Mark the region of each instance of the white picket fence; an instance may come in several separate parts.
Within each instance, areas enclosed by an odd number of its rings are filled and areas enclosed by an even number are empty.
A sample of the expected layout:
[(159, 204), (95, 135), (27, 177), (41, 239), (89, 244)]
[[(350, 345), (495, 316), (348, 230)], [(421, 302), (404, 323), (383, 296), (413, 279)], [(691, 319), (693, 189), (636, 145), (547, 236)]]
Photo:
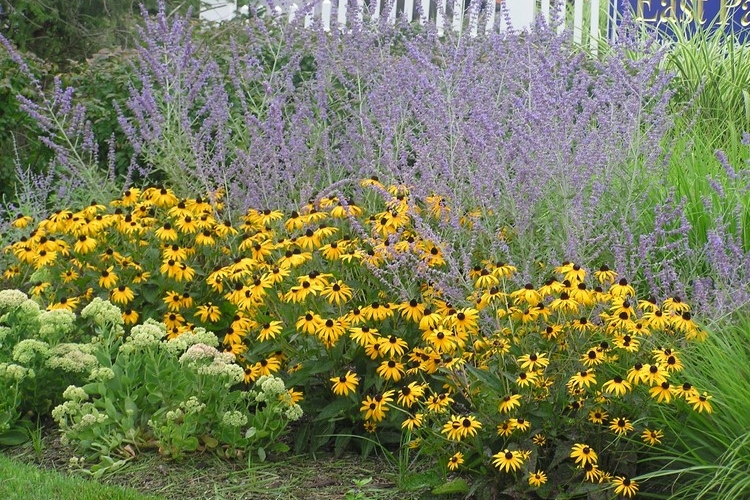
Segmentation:
[[(306, 12), (304, 26), (310, 26), (317, 19), (328, 32), (333, 26), (345, 27), (348, 21), (355, 18), (361, 21), (366, 18), (376, 23), (381, 16), (388, 15), (388, 21), (395, 24), (397, 17), (404, 16), (408, 22), (434, 23), (439, 34), (443, 34), (447, 26), (458, 33), (467, 30), (472, 37), (482, 32), (507, 29), (522, 30), (531, 25), (537, 15), (542, 15), (548, 22), (555, 11), (560, 11), (560, 19), (567, 20), (559, 29), (572, 28), (574, 40), (580, 44), (585, 38), (595, 52), (600, 39), (607, 35), (610, 19), (601, 17), (601, 9), (608, 0), (473, 0), (482, 2), (479, 7), (468, 5), (468, 0), (367, 0), (319, 0), (314, 3), (314, 8), (308, 8), (305, 0), (287, 0), (286, 4), (276, 4), (274, 10), (292, 20), (301, 12)], [(210, 21), (220, 21), (233, 18), (237, 10), (235, 0), (204, 0), (205, 7), (201, 13), (201, 18)], [(384, 12), (386, 5), (390, 5), (389, 12)]]

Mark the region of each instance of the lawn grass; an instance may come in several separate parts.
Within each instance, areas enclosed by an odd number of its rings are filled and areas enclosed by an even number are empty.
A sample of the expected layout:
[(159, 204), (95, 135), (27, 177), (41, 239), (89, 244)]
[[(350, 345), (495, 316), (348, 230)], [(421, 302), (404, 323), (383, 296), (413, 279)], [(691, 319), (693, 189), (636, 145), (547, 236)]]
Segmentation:
[(5, 479), (0, 483), (0, 498), (7, 500), (88, 500), (161, 500), (163, 497), (142, 494), (131, 488), (106, 485), (81, 478), (68, 476), (53, 470), (43, 470), (36, 467), (5, 456), (0, 455), (0, 477)]
[(152, 452), (143, 452), (125, 466), (103, 476), (95, 482), (86, 478), (71, 476), (68, 461), (71, 451), (59, 443), (59, 438), (48, 430), (35, 446), (30, 443), (0, 450), (0, 478), (13, 477), (13, 481), (0, 486), (0, 500), (68, 499), (161, 500), (323, 500), (334, 499), (389, 500), (414, 500), (431, 497), (429, 491), (437, 482), (425, 480), (425, 471), (411, 461), (403, 470), (383, 456), (370, 456), (367, 460), (356, 454), (347, 454), (337, 457), (330, 453), (299, 456), (276, 456), (266, 462), (249, 464), (244, 460), (225, 460), (209, 454), (191, 456), (180, 462), (169, 461)]

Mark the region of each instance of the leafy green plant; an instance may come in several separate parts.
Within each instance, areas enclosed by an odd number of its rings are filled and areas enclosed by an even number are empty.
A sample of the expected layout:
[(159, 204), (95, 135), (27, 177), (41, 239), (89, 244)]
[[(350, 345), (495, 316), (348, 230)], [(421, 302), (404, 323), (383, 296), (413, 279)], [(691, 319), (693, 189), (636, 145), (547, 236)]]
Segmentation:
[(75, 315), (67, 311), (42, 311), (36, 302), (28, 298), (26, 294), (17, 290), (2, 290), (0, 294), (0, 376), (6, 389), (0, 393), (0, 444), (16, 444), (28, 440), (31, 427), (30, 421), (21, 421), (21, 416), (28, 413), (40, 417), (46, 416), (53, 405), (58, 401), (65, 385), (85, 380), (87, 368), (97, 361), (87, 351), (78, 349), (64, 340), (75, 336), (78, 327), (75, 323)]
[(152, 320), (133, 327), (126, 339), (122, 340), (122, 318), (119, 308), (97, 298), (81, 312), (82, 316), (95, 318), (103, 328), (101, 336), (94, 339), (92, 351), (100, 364), (92, 370), (91, 382), (80, 387), (71, 386), (62, 394), (66, 401), (53, 410), (52, 414), (65, 436), (88, 459), (111, 465), (135, 456), (140, 448), (155, 446), (162, 455), (178, 460), (190, 452), (212, 450), (227, 456), (235, 456), (253, 452), (263, 460), (267, 451), (285, 451), (285, 446), (277, 441), (289, 422), (301, 417), (301, 409), (291, 401), (282, 381), (274, 377), (258, 379), (258, 391), (250, 392), (231, 389), (244, 379), (243, 369), (234, 363), (234, 354), (217, 351), (218, 338), (200, 328), (168, 341), (166, 327)]
[(750, 447), (750, 390), (746, 382), (750, 373), (750, 319), (745, 313), (739, 313), (711, 328), (712, 334), (706, 342), (693, 347), (689, 354), (690, 363), (686, 365), (685, 379), (710, 391), (715, 411), (708, 413), (685, 413), (676, 408), (672, 411), (666, 408), (659, 416), (661, 423), (670, 434), (662, 447), (649, 456), (647, 463), (659, 469), (643, 476), (650, 478), (662, 478), (672, 486), (670, 499), (687, 498), (721, 500), (739, 500), (749, 495)]

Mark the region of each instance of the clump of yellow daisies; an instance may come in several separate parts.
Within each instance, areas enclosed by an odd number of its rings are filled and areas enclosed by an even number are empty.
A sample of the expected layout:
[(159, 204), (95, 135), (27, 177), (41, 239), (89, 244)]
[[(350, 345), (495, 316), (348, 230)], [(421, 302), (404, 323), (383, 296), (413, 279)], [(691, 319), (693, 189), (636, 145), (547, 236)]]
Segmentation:
[[(516, 267), (487, 256), (471, 269), (473, 288), (461, 305), (449, 303), (433, 285), (415, 287), (412, 298), (396, 300), (371, 274), (393, 259), (407, 259), (420, 269), (446, 267), (444, 244), (421, 236), (414, 228), (413, 215), (439, 224), (451, 210), (440, 195), (412, 200), (408, 186), (384, 186), (375, 178), (361, 183), (379, 194), (379, 204), (369, 211), (342, 197), (326, 197), (286, 214), (278, 210), (250, 209), (237, 221), (226, 217), (221, 193), (181, 200), (169, 188), (130, 189), (107, 206), (95, 202), (80, 210), (61, 209), (7, 247), (17, 261), (2, 273), (10, 282), (31, 282), (30, 294), (47, 308), (74, 310), (100, 295), (120, 306), (127, 326), (154, 317), (165, 324), (172, 339), (199, 325), (217, 334), (245, 371), (246, 384), (270, 374), (295, 373), (307, 364), (330, 360), (335, 368), (324, 378), (331, 399), (350, 398), (370, 433), (383, 426), (399, 428), (413, 437), (412, 445), (435, 446), (445, 458), (448, 470), (461, 470), (466, 461), (487, 460), (504, 476), (523, 473), (530, 487), (542, 487), (547, 481), (546, 471), (531, 467), (529, 458), (536, 452), (536, 465), (544, 465), (550, 444), (544, 435), (552, 431), (538, 416), (563, 401), (553, 412), (569, 414), (583, 432), (607, 431), (613, 439), (639, 430), (644, 443), (656, 446), (664, 436), (662, 430), (646, 428), (638, 410), (645, 404), (684, 404), (699, 412), (712, 412), (710, 397), (679, 378), (684, 363), (678, 347), (706, 336), (693, 320), (690, 307), (676, 296), (660, 301), (639, 299), (633, 286), (604, 265), (592, 273), (575, 263), (563, 263), (545, 283), (514, 286)], [(571, 449), (571, 467), (579, 469), (583, 480), (611, 483), (619, 495), (631, 496), (639, 489), (636, 482), (600, 469), (595, 451), (583, 442)], [(13, 224), (21, 231), (30, 229), (32, 221), (21, 215)], [(478, 443), (492, 443), (496, 452), (487, 458)], [(477, 211), (460, 220), (467, 225), (482, 212)], [(292, 389), (295, 403), (303, 395)]]

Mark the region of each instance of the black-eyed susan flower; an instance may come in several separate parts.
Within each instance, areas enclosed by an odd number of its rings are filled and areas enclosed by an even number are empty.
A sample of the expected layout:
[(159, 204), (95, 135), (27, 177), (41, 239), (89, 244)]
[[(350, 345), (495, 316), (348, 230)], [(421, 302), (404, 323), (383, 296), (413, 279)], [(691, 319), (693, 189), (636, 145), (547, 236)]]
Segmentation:
[(443, 353), (449, 353), (455, 350), (456, 346), (452, 332), (441, 327), (434, 330), (430, 330), (426, 331), (426, 339), (436, 351)]
[(210, 302), (205, 304), (197, 307), (196, 310), (195, 316), (199, 318), (203, 323), (209, 322), (213, 323), (218, 322), (221, 318), (221, 312), (219, 307)]
[(611, 285), (608, 292), (613, 298), (620, 298), (635, 297), (635, 290), (628, 282), (625, 278), (621, 278), (617, 283)]
[(143, 192), (143, 197), (158, 207), (169, 208), (179, 203), (179, 199), (171, 189), (163, 188), (149, 188)]
[(522, 371), (517, 375), (516, 380), (516, 384), (520, 387), (526, 387), (530, 385), (535, 385), (538, 377), (537, 373), (533, 371), (526, 372)]
[(384, 340), (380, 338), (376, 338), (376, 340), (372, 342), (365, 345), (365, 354), (372, 360), (374, 360), (381, 356), (381, 348), (384, 342)]
[(89, 253), (95, 249), (97, 245), (97, 241), (93, 238), (82, 234), (77, 238), (73, 248), (76, 253), (83, 255)]
[(150, 279), (151, 275), (151, 273), (147, 271), (138, 270), (132, 279), (133, 284), (141, 284), (146, 282)]
[(634, 430), (632, 425), (629, 420), (621, 417), (611, 419), (609, 429), (619, 435), (623, 435)]
[(382, 394), (378, 394), (374, 397), (366, 396), (366, 398), (363, 402), (360, 411), (365, 413), (365, 419), (378, 422), (384, 419), (387, 412), (389, 410), (388, 403), (392, 402), (393, 391), (389, 390)]
[(462, 437), (462, 431), (461, 426), (460, 417), (454, 415), (450, 417), (448, 422), (444, 424), (441, 430), (441, 434), (446, 434), (447, 439), (453, 441), (460, 441)]
[(407, 429), (411, 431), (422, 426), (424, 419), (424, 415), (421, 413), (417, 413), (413, 414), (409, 414), (406, 419), (402, 422), (401, 427), (403, 429)]
[(98, 283), (100, 287), (108, 289), (112, 288), (116, 285), (118, 281), (118, 277), (114, 270), (114, 266), (109, 266), (108, 268), (101, 271), (99, 276)]
[(119, 287), (115, 288), (110, 291), (111, 298), (113, 303), (120, 304), (127, 304), (134, 299), (134, 294), (133, 290), (128, 287), (124, 285), (120, 285)]
[(697, 396), (699, 393), (696, 388), (692, 386), (689, 382), (684, 382), (683, 384), (674, 386), (674, 394), (680, 396), (686, 399), (692, 396)]
[(179, 277), (183, 274), (180, 266), (180, 262), (173, 259), (168, 259), (164, 261), (160, 267), (160, 273), (167, 276), (168, 278), (175, 279), (179, 281)]
[(331, 378), (330, 381), (334, 383), (332, 388), (335, 395), (339, 395), (346, 396), (351, 393), (355, 392), (359, 382), (355, 373), (348, 370), (345, 375), (338, 377)]
[(635, 496), (638, 492), (639, 486), (636, 481), (630, 479), (624, 476), (616, 476), (612, 481), (614, 488), (615, 494), (626, 497), (630, 498)]
[(589, 421), (595, 424), (599, 425), (603, 424), (608, 417), (608, 415), (606, 411), (600, 409), (596, 409), (589, 412), (589, 418), (588, 416)]
[(551, 302), (549, 306), (552, 311), (569, 312), (573, 314), (577, 313), (581, 304), (570, 297), (570, 295), (566, 292), (561, 292), (558, 298), (556, 298)]
[(125, 325), (133, 325), (137, 323), (139, 317), (138, 313), (134, 310), (130, 308), (127, 308), (122, 311), (122, 318)]
[(336, 319), (320, 319), (314, 333), (328, 348), (335, 344), (342, 335), (346, 332), (346, 328), (340, 320)]
[(224, 331), (223, 344), (228, 345), (235, 345), (242, 344), (244, 339), (247, 334), (247, 330), (237, 329), (231, 326)]
[(395, 336), (396, 335), (391, 335), (383, 340), (380, 347), (380, 351), (383, 356), (402, 356), (408, 347), (407, 342), (400, 338)]
[(397, 393), (397, 403), (408, 408), (414, 405), (424, 394), (424, 386), (417, 382), (411, 382), (411, 383), (401, 388)]
[(542, 296), (535, 288), (532, 284), (528, 283), (524, 285), (524, 287), (511, 293), (510, 297), (514, 299), (515, 304), (526, 304), (532, 307), (536, 305), (542, 301)]
[(659, 430), (652, 430), (645, 428), (641, 435), (642, 440), (647, 444), (653, 446), (661, 443), (661, 439), (662, 439), (664, 435), (663, 431)]
[(508, 263), (504, 262), (497, 262), (493, 263), (487, 263), (489, 267), (491, 267), (492, 274), (499, 279), (509, 279), (516, 273), (517, 269), (516, 267)]
[(668, 317), (661, 309), (657, 308), (648, 312), (643, 316), (643, 320), (650, 330), (655, 331), (661, 331), (667, 329), (670, 325), (669, 315)]
[(329, 303), (337, 305), (342, 305), (352, 298), (353, 292), (351, 288), (347, 284), (340, 280), (327, 286), (321, 291), (321, 295), (327, 299)]
[(281, 368), (281, 363), (278, 358), (274, 356), (270, 356), (270, 357), (262, 359), (255, 364), (258, 370), (259, 376), (268, 376), (280, 370)]
[(382, 304), (376, 301), (362, 308), (362, 312), (363, 316), (369, 320), (382, 321), (387, 318), (393, 315), (393, 309), (384, 307)]
[(493, 465), (498, 468), (498, 469), (507, 473), (514, 472), (522, 467), (523, 463), (522, 453), (517, 450), (512, 451), (505, 449), (492, 456), (493, 460)]
[(183, 309), (182, 298), (180, 293), (175, 291), (168, 291), (165, 297), (161, 300), (166, 304), (168, 311), (177, 312)]
[(498, 407), (498, 411), (502, 413), (507, 413), (516, 408), (520, 406), (521, 395), (517, 394), (505, 395), (501, 400)]
[(282, 322), (277, 320), (272, 320), (274, 321), (269, 321), (262, 324), (260, 331), (257, 336), (257, 338), (260, 342), (275, 339), (277, 335), (281, 332), (283, 324)]
[(416, 299), (411, 299), (410, 301), (401, 303), (397, 307), (403, 317), (408, 320), (417, 323), (421, 320), (424, 315), (425, 311), (425, 306)]
[(575, 463), (581, 467), (588, 463), (596, 464), (598, 461), (598, 456), (593, 448), (586, 444), (580, 443), (575, 443), (571, 449), (570, 458), (575, 459)]
[(165, 244), (162, 248), (162, 259), (167, 260), (171, 259), (177, 261), (183, 261), (187, 259), (188, 255), (188, 251), (187, 249), (176, 244)]
[(546, 437), (542, 434), (537, 433), (532, 437), (532, 441), (534, 445), (539, 446), (544, 446), (546, 443)]
[(163, 241), (167, 241), (169, 242), (177, 240), (179, 235), (172, 225), (168, 222), (165, 222), (162, 226), (157, 229), (154, 233), (156, 237)]
[(57, 258), (57, 252), (53, 251), (49, 251), (41, 248), (34, 254), (33, 259), (33, 264), (36, 269), (46, 266), (50, 266), (54, 264)]
[(3, 279), (7, 280), (11, 280), (20, 275), (21, 271), (19, 266), (15, 265), (12, 265), (8, 267), (3, 271)]
[(617, 277), (617, 273), (609, 268), (606, 264), (603, 264), (598, 270), (594, 272), (594, 276), (597, 281), (602, 285), (609, 284), (613, 283)]
[(77, 297), (62, 297), (56, 302), (54, 302), (48, 305), (47, 310), (65, 309), (71, 312), (75, 310), (79, 303), (80, 299)]
[(366, 325), (361, 327), (350, 327), (349, 332), (350, 338), (359, 345), (364, 347), (366, 345), (375, 342), (379, 334), (377, 329), (367, 327)]
[(644, 365), (641, 377), (641, 381), (651, 386), (661, 384), (667, 381), (669, 374), (667, 371), (657, 364)]
[(478, 430), (482, 428), (482, 423), (478, 420), (472, 415), (467, 415), (469, 416), (460, 417), (461, 434), (461, 438), (472, 437), (476, 436)]
[(640, 345), (640, 341), (636, 338), (630, 334), (617, 334), (614, 338), (614, 345), (618, 348), (625, 350), (629, 352), (638, 352)]
[(587, 388), (596, 383), (596, 378), (595, 374), (593, 370), (583, 370), (576, 373), (569, 379), (568, 385), (575, 388), (580, 389)]
[(646, 372), (649, 370), (650, 366), (648, 365), (644, 365), (639, 362), (634, 364), (632, 368), (629, 369), (626, 375), (627, 380), (632, 384), (635, 385), (642, 382)]
[(496, 276), (492, 274), (490, 270), (486, 268), (481, 268), (478, 274), (475, 278), (475, 282), (474, 286), (478, 289), (489, 289), (495, 286), (499, 285), (499, 280)]
[(545, 368), (549, 363), (549, 359), (545, 353), (533, 353), (520, 356), (517, 360), (521, 368), (530, 371), (541, 369)]
[(79, 274), (76, 270), (71, 268), (66, 270), (61, 273), (60, 277), (65, 284), (69, 283), (79, 278)]
[(602, 391), (614, 394), (617, 396), (622, 396), (632, 389), (632, 386), (629, 382), (618, 375), (612, 379), (606, 382), (602, 386)]
[(198, 232), (199, 226), (199, 220), (195, 218), (191, 215), (184, 215), (176, 220), (175, 223), (176, 228), (181, 232), (187, 234), (193, 234)]
[(428, 399), (426, 403), (429, 410), (434, 413), (442, 413), (446, 411), (450, 404), (454, 402), (453, 398), (446, 393), (443, 392), (441, 393), (432, 394)]
[(581, 466), (581, 468), (585, 474), (585, 480), (593, 483), (596, 482), (601, 481), (601, 476), (602, 472), (598, 465), (592, 462), (588, 462)]
[(515, 429), (521, 432), (525, 432), (531, 428), (531, 422), (523, 418), (516, 418), (510, 419)]
[(514, 419), (511, 419), (506, 421), (500, 422), (496, 427), (496, 431), (499, 436), (506, 437), (510, 436), (514, 432), (515, 428), (515, 424)]
[(448, 459), (447, 466), (449, 470), (454, 471), (458, 469), (464, 462), (464, 460), (462, 452), (457, 452)]
[(384, 361), (377, 367), (376, 371), (379, 376), (386, 380), (392, 380), (397, 383), (404, 375), (404, 367), (403, 363), (398, 362), (392, 359), (390, 360)]
[(212, 226), (212, 229), (216, 235), (220, 238), (225, 238), (229, 236), (238, 234), (238, 230), (232, 226), (231, 221), (227, 220), (223, 220), (225, 221), (218, 222)]
[(528, 484), (533, 487), (539, 487), (547, 482), (547, 477), (545, 472), (538, 470), (535, 472), (530, 474), (528, 480)]
[(551, 325), (547, 325), (541, 333), (542, 337), (547, 340), (551, 340), (556, 338), (561, 333), (563, 328), (562, 325), (556, 324)]
[(181, 314), (174, 312), (167, 312), (163, 317), (163, 323), (170, 329), (176, 326), (179, 327), (185, 323), (185, 319)]
[(585, 353), (581, 356), (579, 360), (587, 367), (591, 367), (596, 366), (600, 364), (604, 361), (605, 354), (597, 348), (591, 348)]
[(593, 331), (597, 328), (595, 324), (590, 321), (586, 317), (583, 317), (572, 320), (570, 324), (574, 331), (582, 333), (588, 333)]
[(14, 227), (20, 229), (26, 228), (30, 224), (33, 222), (33, 218), (31, 216), (27, 216), (22, 214), (18, 214), (11, 224)]
[(705, 412), (710, 414), (713, 410), (712, 406), (709, 400), (713, 398), (708, 393), (704, 392), (701, 394), (695, 394), (691, 395), (686, 398), (687, 402), (692, 405), (694, 410), (700, 413)]
[(216, 243), (216, 239), (214, 238), (214, 234), (213, 230), (207, 228), (198, 232), (195, 237), (195, 244), (201, 246), (214, 246)]

